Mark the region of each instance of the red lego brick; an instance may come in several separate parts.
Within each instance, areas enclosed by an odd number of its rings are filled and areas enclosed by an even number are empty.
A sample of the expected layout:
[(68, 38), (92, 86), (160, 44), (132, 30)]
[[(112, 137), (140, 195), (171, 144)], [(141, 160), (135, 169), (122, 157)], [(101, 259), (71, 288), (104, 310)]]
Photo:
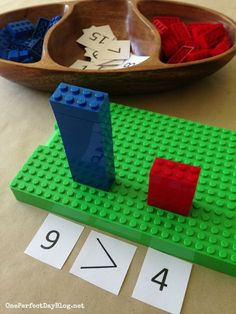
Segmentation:
[(169, 64), (174, 64), (183, 63), (181, 62), (186, 61), (187, 56), (194, 50), (194, 46), (182, 46), (168, 61)]
[(202, 49), (202, 50), (190, 52), (187, 56), (185, 61), (189, 61), (190, 62), (199, 60), (211, 57), (213, 55), (211, 50), (209, 49)]
[(179, 45), (178, 44), (174, 38), (169, 32), (169, 30), (168, 30), (162, 34), (161, 38), (162, 42), (162, 49), (166, 57), (170, 57), (174, 54), (175, 54), (178, 49), (179, 49)]
[(177, 22), (179, 23), (174, 23), (170, 25), (170, 31), (173, 36), (178, 44), (182, 44), (192, 39), (191, 36), (191, 35), (186, 25), (182, 22)]
[(214, 49), (212, 49), (212, 55), (215, 56), (220, 54), (226, 51), (232, 46), (231, 42), (228, 37), (229, 36), (225, 36), (223, 40), (219, 43), (218, 43)]
[(196, 38), (196, 41), (204, 48), (212, 48), (216, 45), (221, 41), (223, 40), (223, 38), (227, 36), (227, 34), (226, 30), (223, 25), (224, 24), (215, 24), (214, 28), (211, 29), (201, 35)]
[(212, 29), (214, 29), (216, 25), (219, 25), (219, 23), (208, 23), (202, 22), (204, 23), (189, 23), (187, 26), (187, 27), (191, 34), (193, 39), (195, 39), (204, 33)]
[(161, 35), (162, 49), (162, 61), (172, 64), (176, 64), (186, 62), (195, 61), (211, 57), (222, 53), (229, 49), (232, 45), (228, 36), (227, 31), (222, 23), (208, 22), (198, 22), (186, 24), (178, 17), (172, 16), (153, 16), (153, 23), (156, 27)]
[(161, 158), (156, 158), (150, 172), (149, 181), (148, 196), (147, 201), (149, 205), (153, 206), (177, 213), (183, 215), (187, 216), (190, 212), (201, 168)]
[(171, 24), (181, 22), (181, 19), (179, 17), (173, 16), (156, 16), (152, 19), (157, 19), (166, 26), (169, 27)]
[(165, 31), (167, 31), (168, 27), (162, 23), (159, 19), (155, 18), (153, 19), (153, 23), (161, 35), (164, 34)]
[(192, 46), (195, 48), (193, 49), (197, 51), (203, 49), (197, 44), (198, 43), (193, 40), (187, 40), (189, 41), (185, 41), (184, 44), (186, 46)]

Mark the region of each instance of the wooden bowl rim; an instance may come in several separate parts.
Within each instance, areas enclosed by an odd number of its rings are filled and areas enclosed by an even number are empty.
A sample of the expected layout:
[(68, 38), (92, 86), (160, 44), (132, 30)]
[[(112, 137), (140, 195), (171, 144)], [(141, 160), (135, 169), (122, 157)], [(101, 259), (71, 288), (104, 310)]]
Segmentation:
[[(67, 12), (63, 15), (61, 20), (48, 31), (44, 39), (44, 45), (42, 58), (37, 62), (27, 64), (6, 60), (0, 58), (0, 64), (12, 65), (20, 67), (35, 69), (43, 69), (53, 71), (61, 71), (75, 73), (102, 74), (100, 75), (115, 73), (113, 74), (127, 72), (140, 72), (173, 69), (190, 67), (213, 62), (224, 58), (230, 55), (234, 56), (236, 53), (236, 39), (232, 46), (225, 52), (216, 56), (211, 57), (199, 60), (177, 64), (170, 64), (164, 63), (160, 59), (157, 65), (149, 65), (147, 66), (149, 59), (148, 59), (140, 64), (129, 68), (104, 70), (87, 70), (85, 71), (64, 66), (54, 61), (50, 56), (48, 50), (48, 43), (53, 33), (53, 31), (67, 19), (69, 19), (75, 8), (80, 2), (99, 2), (99, 0), (75, 0), (77, 1), (62, 2), (45, 4), (39, 5), (27, 6), (20, 9), (5, 12), (0, 15), (0, 17), (6, 14), (14, 13), (31, 9), (37, 9), (38, 7), (61, 6), (68, 7)], [(179, 1), (163, 0), (150, 0), (150, 2), (154, 2), (167, 3), (171, 5), (185, 6), (206, 11), (220, 17), (233, 27), (236, 36), (236, 22), (231, 18), (213, 9), (202, 6), (197, 4), (187, 3)], [(118, 2), (126, 2), (130, 5), (134, 6), (135, 10), (137, 10), (142, 18), (142, 22), (150, 29), (157, 32), (155, 28), (145, 15), (142, 14), (138, 8), (138, 4), (144, 2), (149, 2), (145, 0), (115, 0)], [(46, 58), (50, 58), (50, 62), (45, 62)]]

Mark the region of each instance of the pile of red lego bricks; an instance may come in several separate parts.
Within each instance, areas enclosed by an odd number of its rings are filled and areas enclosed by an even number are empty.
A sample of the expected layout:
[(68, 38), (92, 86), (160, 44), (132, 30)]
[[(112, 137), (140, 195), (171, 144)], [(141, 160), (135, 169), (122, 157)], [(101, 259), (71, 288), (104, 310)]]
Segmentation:
[(185, 24), (179, 17), (171, 16), (155, 16), (153, 19), (153, 23), (159, 32), (162, 40), (162, 60), (168, 63), (174, 64), (199, 60), (218, 55), (229, 49), (232, 45), (227, 31), (222, 23), (198, 22)]

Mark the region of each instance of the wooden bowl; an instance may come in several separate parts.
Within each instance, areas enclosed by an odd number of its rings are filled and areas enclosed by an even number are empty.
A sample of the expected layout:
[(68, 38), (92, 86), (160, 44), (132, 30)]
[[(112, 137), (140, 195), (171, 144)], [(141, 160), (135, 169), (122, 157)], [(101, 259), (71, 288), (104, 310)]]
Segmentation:
[[(35, 63), (25, 64), (0, 59), (0, 75), (8, 79), (32, 88), (48, 91), (54, 90), (58, 83), (62, 81), (108, 92), (112, 94), (123, 94), (155, 92), (169, 90), (214, 73), (232, 59), (236, 51), (236, 23), (224, 15), (209, 9), (183, 3), (160, 0), (80, 0), (75, 2), (54, 4), (31, 7), (6, 13), (0, 15), (0, 29), (10, 22), (27, 18), (34, 22), (40, 17), (46, 17), (50, 18), (56, 15), (63, 15), (62, 19), (47, 32), (44, 42), (43, 52), (41, 60)], [(179, 16), (184, 22), (200, 22), (207, 21), (223, 23), (228, 31), (233, 46), (221, 55), (197, 61), (178, 64), (167, 64), (160, 61), (161, 43), (160, 35), (151, 22), (153, 15), (174, 15)], [(82, 29), (94, 25), (99, 26), (109, 24), (118, 39), (130, 39), (133, 51), (136, 55), (150, 55), (149, 59), (136, 66), (122, 69), (101, 71), (96, 70), (83, 71), (67, 67), (76, 60), (84, 58), (84, 50), (76, 43), (76, 39), (82, 35)]]

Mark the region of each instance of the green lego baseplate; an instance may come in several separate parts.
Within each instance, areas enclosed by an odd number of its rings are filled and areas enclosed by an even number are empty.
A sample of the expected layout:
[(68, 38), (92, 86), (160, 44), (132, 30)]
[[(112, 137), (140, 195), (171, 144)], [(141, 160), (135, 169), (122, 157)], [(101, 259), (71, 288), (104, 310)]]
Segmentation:
[[(122, 105), (112, 103), (111, 107), (116, 178), (110, 192), (107, 192), (73, 182), (69, 168), (58, 128), (45, 147), (39, 146), (10, 184), (11, 188), (17, 199), (52, 212), (89, 225), (181, 258), (231, 275), (236, 276), (236, 132), (201, 124)], [(201, 167), (201, 172), (190, 216), (186, 217), (147, 205), (147, 196), (149, 173), (154, 160), (156, 156)]]

